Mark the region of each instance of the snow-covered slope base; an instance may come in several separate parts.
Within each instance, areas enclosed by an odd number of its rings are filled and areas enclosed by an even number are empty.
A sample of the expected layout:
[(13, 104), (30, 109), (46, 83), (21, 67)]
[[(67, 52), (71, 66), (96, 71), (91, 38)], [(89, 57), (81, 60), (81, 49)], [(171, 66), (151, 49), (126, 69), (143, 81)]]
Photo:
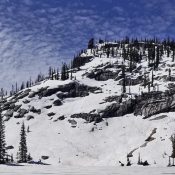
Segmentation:
[[(153, 165), (162, 165), (166, 166), (168, 162), (168, 156), (171, 152), (171, 144), (169, 139), (174, 129), (174, 124), (175, 118), (172, 112), (167, 118), (157, 121), (142, 120), (142, 118), (131, 115), (118, 118), (114, 118), (108, 119), (108, 125), (107, 127), (104, 121), (94, 126), (93, 123), (86, 124), (83, 119), (77, 119), (77, 128), (72, 128), (68, 120), (55, 122), (49, 120), (48, 117), (43, 115), (37, 116), (37, 119), (26, 122), (25, 123), (30, 126), (31, 132), (27, 134), (27, 138), (29, 150), (35, 160), (37, 160), (44, 155), (51, 157), (47, 160), (47, 163), (55, 164), (59, 164), (59, 157), (62, 165), (80, 165), (84, 166), (103, 165), (119, 165), (118, 161), (126, 162), (126, 158), (127, 154), (136, 149), (131, 159), (132, 163), (137, 163), (139, 153), (141, 154), (142, 160), (148, 160), (149, 163)], [(7, 131), (7, 144), (15, 146), (15, 150), (11, 153), (16, 153), (18, 148), (20, 125), (15, 124), (19, 121), (23, 121), (14, 119), (7, 123), (6, 129)], [(152, 136), (156, 139), (149, 143), (145, 141), (156, 127), (157, 128), (156, 133)], [(92, 132), (92, 127), (95, 130)]]
[[(170, 103), (165, 105), (164, 101), (157, 96), (156, 93), (165, 93), (174, 84), (167, 78), (169, 74), (167, 70), (173, 66), (171, 60), (164, 55), (161, 60), (158, 69), (154, 72), (148, 67), (146, 58), (136, 64), (132, 73), (126, 72), (126, 76), (132, 77), (132, 83), (126, 86), (126, 93), (122, 95), (122, 85), (120, 76), (122, 75), (121, 65), (123, 65), (123, 59), (120, 54), (121, 50), (119, 49), (117, 54), (113, 57), (107, 58), (105, 54), (95, 51), (99, 54), (93, 54), (89, 49), (81, 57), (93, 56), (92, 60), (81, 67), (78, 71), (74, 70), (73, 74), (74, 80), (68, 80), (64, 81), (58, 80), (46, 80), (28, 89), (25, 89), (13, 96), (8, 98), (1, 103), (2, 113), (5, 117), (6, 133), (6, 139), (7, 145), (11, 145), (15, 148), (7, 151), (15, 156), (18, 149), (20, 128), (23, 121), (24, 121), (30, 132), (27, 133), (27, 139), (28, 151), (35, 160), (39, 160), (43, 156), (49, 156), (45, 162), (50, 164), (94, 166), (120, 165), (119, 161), (126, 164), (128, 155), (133, 165), (137, 165), (139, 154), (143, 162), (146, 159), (151, 166), (167, 166), (169, 157), (172, 151), (172, 147), (170, 139), (171, 135), (175, 132), (175, 116), (173, 110), (174, 99), (171, 98)], [(154, 75), (154, 87), (143, 86), (143, 80), (146, 73), (147, 79), (151, 79), (153, 73)], [(147, 100), (143, 99), (143, 93), (148, 93), (154, 96), (154, 97)], [(161, 95), (160, 98), (165, 98), (168, 102), (171, 96)], [(161, 104), (155, 106), (155, 95)], [(171, 80), (173, 79), (174, 69), (171, 69)], [(124, 64), (127, 67), (130, 63), (126, 60)]]
[(146, 175), (150, 174), (152, 175), (169, 174), (173, 174), (174, 172), (174, 168), (160, 167), (122, 167), (102, 166), (98, 167), (94, 166), (88, 167), (90, 166), (85, 167), (79, 166), (76, 167), (72, 166), (73, 167), (67, 166), (36, 166), (27, 165), (29, 166), (16, 167), (2, 166), (2, 168), (0, 171), (1, 174), (12, 175), (23, 175), (24, 173), (24, 171), (26, 175), (31, 175), (35, 174), (40, 175), (44, 175), (42, 174), (48, 175), (52, 174), (55, 175), (59, 174), (60, 175), (70, 175), (74, 174), (79, 175), (98, 175), (96, 174), (105, 175), (112, 175), (116, 174), (121, 175), (133, 175), (137, 174), (142, 175)]

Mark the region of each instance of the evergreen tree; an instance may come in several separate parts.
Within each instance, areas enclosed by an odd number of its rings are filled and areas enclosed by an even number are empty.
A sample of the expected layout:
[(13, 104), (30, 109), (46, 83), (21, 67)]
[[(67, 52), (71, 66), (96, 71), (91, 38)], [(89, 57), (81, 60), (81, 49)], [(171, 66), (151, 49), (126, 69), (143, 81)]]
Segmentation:
[(126, 82), (125, 69), (125, 65), (123, 65), (122, 68), (122, 74), (123, 84), (122, 82), (123, 89), (122, 90), (124, 94), (126, 91)]
[(64, 80), (62, 81), (66, 80), (66, 65), (64, 64), (62, 65), (61, 74), (61, 80)]
[(19, 92), (18, 91), (18, 86), (17, 81), (15, 85), (16, 88), (15, 93)]
[(62, 81), (69, 79), (69, 69), (66, 63), (64, 63), (62, 67), (61, 74), (61, 80), (64, 80)]
[(5, 94), (3, 87), (2, 89), (1, 87), (0, 94), (1, 99), (3, 99), (3, 98)]
[(26, 163), (27, 161), (27, 147), (26, 138), (26, 134), (24, 122), (23, 123), (21, 129), (20, 137), (19, 150), (18, 158), (18, 162), (22, 163)]
[(31, 161), (33, 159), (30, 154), (30, 152), (27, 157), (27, 161)]
[(174, 63), (175, 59), (175, 49), (173, 49), (173, 53), (172, 58), (173, 58), (172, 60)]
[(5, 127), (2, 115), (1, 114), (0, 112), (0, 164), (6, 163), (5, 162), (6, 151), (5, 148), (6, 144), (5, 139)]
[(171, 56), (170, 55), (170, 47), (168, 45), (167, 50), (167, 57)]
[(31, 132), (30, 131), (29, 125), (27, 128), (27, 133)]
[(154, 82), (154, 74), (152, 69), (152, 76), (151, 85), (153, 88)]
[(49, 74), (48, 72), (49, 76), (48, 74), (50, 80), (51, 76), (52, 76), (52, 67), (50, 65), (49, 70)]
[(88, 49), (93, 49), (94, 47), (94, 38), (91, 38), (88, 43)]
[(122, 52), (122, 56), (124, 60), (124, 62), (127, 58), (128, 57), (127, 54), (125, 47), (123, 47)]
[(13, 163), (14, 162), (13, 155), (12, 153), (10, 157), (11, 160), (9, 160)]
[(175, 134), (173, 135), (172, 135), (170, 139), (172, 143), (172, 152), (171, 156), (173, 159), (173, 164), (172, 165), (174, 166), (175, 152)]
[(160, 60), (160, 51), (158, 46), (157, 48), (156, 52), (157, 50), (156, 55), (156, 61), (155, 68), (159, 68), (158, 67)]
[(60, 78), (59, 69), (57, 69), (56, 78), (56, 80), (59, 80)]
[(73, 62), (71, 60), (70, 73), (70, 78), (72, 81), (73, 77)]
[(106, 54), (107, 54), (107, 58), (109, 58), (110, 52), (110, 48), (108, 48)]
[(169, 81), (171, 81), (171, 69), (169, 67)]

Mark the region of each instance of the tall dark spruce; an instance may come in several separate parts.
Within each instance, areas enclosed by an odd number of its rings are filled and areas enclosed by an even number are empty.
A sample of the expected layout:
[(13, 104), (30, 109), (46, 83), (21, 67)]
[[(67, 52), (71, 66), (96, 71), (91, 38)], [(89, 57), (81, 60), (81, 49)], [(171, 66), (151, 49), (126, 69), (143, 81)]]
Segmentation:
[(18, 157), (18, 162), (22, 163), (26, 163), (27, 161), (27, 150), (26, 135), (25, 126), (23, 122), (21, 129), (20, 138), (19, 148)]
[(171, 165), (175, 166), (174, 162), (175, 156), (175, 134), (173, 135), (172, 135), (170, 139), (172, 143), (172, 152), (171, 157), (173, 160), (173, 164)]
[(5, 162), (6, 151), (5, 146), (6, 146), (5, 137), (5, 127), (2, 115), (1, 114), (0, 112), (0, 164), (4, 164)]

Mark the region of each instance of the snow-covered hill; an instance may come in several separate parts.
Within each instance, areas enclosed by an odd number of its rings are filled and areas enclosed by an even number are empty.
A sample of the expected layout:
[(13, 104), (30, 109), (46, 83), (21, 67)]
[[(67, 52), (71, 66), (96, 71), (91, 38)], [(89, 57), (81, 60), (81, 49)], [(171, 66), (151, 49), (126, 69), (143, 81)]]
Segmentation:
[[(103, 49), (105, 45), (104, 42), (93, 49), (87, 49), (81, 56), (82, 58), (92, 56), (92, 60), (79, 68), (73, 70), (73, 80), (45, 80), (32, 87), (23, 90), (12, 96), (1, 101), (2, 114), (4, 115), (6, 128), (6, 139), (7, 145), (11, 145), (15, 148), (8, 150), (9, 154), (13, 152), (14, 156), (18, 150), (19, 140), (19, 134), (22, 122), (24, 121), (26, 126), (31, 131), (27, 133), (27, 143), (29, 151), (35, 160), (39, 160), (43, 156), (49, 156), (48, 160), (44, 160), (46, 163), (66, 165), (81, 165), (85, 166), (102, 165), (120, 165), (119, 161), (126, 163), (128, 156), (133, 164), (137, 165), (139, 153), (143, 161), (147, 160), (152, 166), (166, 166), (172, 151), (172, 147), (170, 139), (171, 135), (175, 132), (174, 100), (175, 96), (173, 91), (174, 85), (175, 64), (172, 60), (172, 53), (167, 57), (165, 51), (161, 58), (158, 68), (154, 69), (148, 65), (147, 49), (139, 62), (134, 62), (132, 70), (130, 72), (130, 60), (124, 60), (123, 55), (123, 50), (112, 42), (114, 54), (107, 56)], [(126, 92), (123, 94), (123, 73), (125, 77)], [(125, 68), (125, 72), (123, 72), (123, 65)]]

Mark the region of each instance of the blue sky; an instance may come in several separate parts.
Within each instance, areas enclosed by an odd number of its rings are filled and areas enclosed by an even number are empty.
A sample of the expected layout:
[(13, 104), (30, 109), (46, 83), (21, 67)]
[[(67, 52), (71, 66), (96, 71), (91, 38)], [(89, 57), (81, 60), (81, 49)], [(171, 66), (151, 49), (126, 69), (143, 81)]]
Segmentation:
[(0, 81), (0, 87), (9, 87), (16, 81), (20, 82), (31, 76), (33, 77), (40, 72), (47, 72), (49, 66), (51, 65), (55, 66), (60, 65), (63, 61), (68, 60), (82, 48), (86, 48), (88, 40), (92, 37), (113, 40), (121, 38), (125, 36), (150, 37), (156, 36), (162, 38), (167, 36), (174, 37), (175, 25), (175, 0), (1, 0), (0, 3)]

